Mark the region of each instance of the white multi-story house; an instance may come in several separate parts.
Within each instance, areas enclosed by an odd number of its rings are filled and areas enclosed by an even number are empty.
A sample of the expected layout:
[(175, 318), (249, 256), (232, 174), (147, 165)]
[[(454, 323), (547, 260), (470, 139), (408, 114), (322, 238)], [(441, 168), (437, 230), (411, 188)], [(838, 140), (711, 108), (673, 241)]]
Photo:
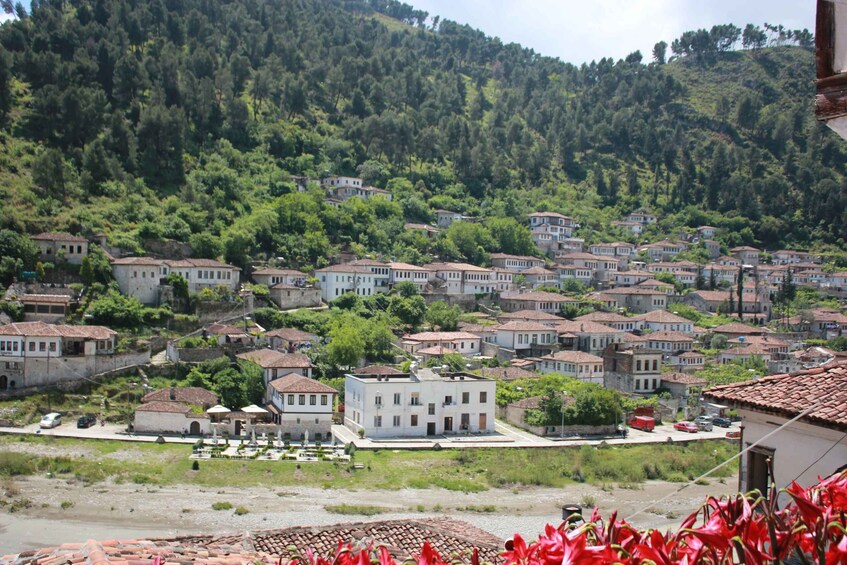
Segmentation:
[(499, 304), (502, 310), (508, 312), (513, 312), (521, 310), (538, 310), (553, 314), (558, 314), (562, 306), (567, 303), (576, 303), (576, 300), (559, 294), (541, 291), (533, 291), (529, 292), (504, 292), (500, 294), (499, 300)]
[(644, 225), (638, 222), (622, 221), (614, 221), (610, 223), (613, 227), (617, 227), (624, 231), (629, 231), (634, 235), (640, 237), (644, 229)]
[(530, 222), (530, 228), (532, 231), (541, 230), (551, 235), (553, 240), (556, 241), (572, 237), (572, 231), (578, 227), (575, 221), (569, 217), (558, 213), (550, 212), (536, 212), (528, 215)]
[(506, 292), (514, 290), (513, 280), (516, 273), (507, 269), (497, 268), (493, 268), (492, 270), (494, 274), (495, 283), (497, 292)]
[(534, 289), (543, 286), (558, 286), (559, 278), (557, 273), (541, 267), (535, 267), (522, 272), (522, 274), (526, 279), (527, 287)]
[(567, 335), (576, 337), (572, 342), (575, 347), (569, 348), (594, 354), (600, 354), (610, 345), (622, 342), (625, 332), (613, 327), (600, 323), (588, 321), (562, 321), (556, 327), (560, 336)]
[(781, 265), (790, 265), (813, 262), (819, 262), (819, 257), (816, 257), (805, 251), (789, 250), (777, 250), (772, 255), (772, 260), (774, 264)]
[(647, 342), (646, 343), (648, 348), (660, 351), (664, 354), (677, 353), (689, 351), (693, 350), (694, 338), (678, 331), (656, 331), (646, 335)]
[(536, 364), (536, 370), (543, 374), (554, 373), (601, 385), (604, 385), (604, 358), (580, 351), (561, 351), (542, 357)]
[(657, 310), (639, 315), (634, 318), (642, 323), (642, 328), (651, 330), (655, 332), (664, 331), (680, 332), (687, 335), (693, 335), (694, 331), (694, 324), (692, 321), (673, 313), (665, 310)]
[(494, 253), (490, 255), (491, 264), (496, 268), (504, 269), (517, 272), (521, 272), (531, 268), (542, 267), (545, 265), (545, 260), (536, 257), (512, 255), (501, 253)]
[(265, 385), (279, 378), (292, 373), (311, 378), (314, 366), (306, 355), (295, 353), (284, 353), (271, 349), (258, 349), (236, 355), (237, 359), (257, 365), (261, 368)]
[(326, 178), (321, 180), (321, 186), (326, 190), (327, 196), (331, 199), (338, 201), (345, 201), (352, 197), (358, 197), (364, 199), (370, 198), (376, 196), (380, 196), (390, 200), (392, 199), (392, 194), (388, 191), (370, 186), (363, 186), (363, 182), (361, 178), (347, 177), (339, 177), (335, 176)]
[(297, 286), (305, 285), (307, 277), (306, 274), (296, 270), (289, 269), (265, 268), (253, 272), (252, 277), (257, 284), (262, 284), (270, 287), (279, 284), (283, 284)]
[(622, 332), (630, 332), (639, 331), (644, 328), (644, 323), (636, 317), (629, 317), (610, 312), (595, 311), (575, 318), (574, 321), (583, 322), (593, 322), (614, 328)]
[(661, 310), (665, 309), (667, 304), (668, 294), (662, 291), (637, 286), (635, 287), (625, 287), (608, 289), (598, 293), (592, 293), (590, 296), (594, 297), (595, 295), (602, 298), (608, 304), (612, 307), (621, 309), (625, 309), (632, 313), (644, 313), (656, 310)]
[(615, 242), (611, 243), (599, 243), (589, 246), (589, 253), (598, 257), (615, 259), (618, 263), (618, 269), (625, 269), (630, 259), (635, 256), (636, 252), (635, 245), (624, 242)]
[(366, 267), (347, 264), (329, 266), (315, 271), (315, 275), (318, 279), (321, 290), (321, 297), (324, 301), (328, 302), (348, 292), (353, 292), (360, 296), (372, 296), (376, 291), (376, 275)]
[(347, 264), (351, 266), (363, 267), (373, 273), (374, 277), (374, 292), (385, 293), (389, 291), (390, 268), (388, 263), (372, 259), (363, 258), (352, 261)]
[(680, 242), (673, 242), (669, 240), (662, 240), (660, 241), (642, 246), (639, 251), (643, 251), (647, 253), (651, 261), (655, 262), (666, 261), (670, 261), (680, 253), (686, 249), (686, 245)]
[(563, 238), (558, 241), (558, 251), (566, 253), (573, 252), (582, 252), (584, 249), (585, 242), (583, 238), (578, 238), (572, 237), (570, 238)]
[(519, 354), (523, 354), (552, 349), (558, 345), (558, 333), (555, 327), (539, 322), (512, 320), (496, 327), (496, 342), (498, 346), (516, 351)]
[(463, 272), (461, 267), (453, 263), (431, 263), (426, 266), (434, 275), (429, 279), (427, 290), (434, 293), (459, 295), (463, 293)]
[(159, 300), (159, 287), (164, 284), (164, 279), (171, 273), (177, 274), (187, 281), (189, 293), (196, 293), (205, 288), (224, 286), (234, 292), (239, 288), (240, 268), (210, 259), (161, 260), (149, 257), (127, 257), (115, 259), (111, 262), (113, 275), (122, 293), (136, 298), (144, 304), (157, 304)]
[(637, 223), (645, 226), (648, 225), (655, 224), (657, 221), (657, 217), (650, 213), (646, 212), (642, 210), (638, 210), (631, 213), (625, 218), (625, 221), (630, 222)]
[(117, 339), (117, 332), (102, 326), (55, 325), (37, 321), (8, 324), (0, 327), (0, 390), (17, 389), (40, 386), (52, 386), (65, 381), (86, 378), (105, 370), (120, 367), (109, 364), (105, 358), (114, 354)]
[(754, 266), (759, 265), (761, 251), (756, 248), (748, 246), (741, 246), (730, 249), (730, 253), (744, 265), (750, 265)]
[(719, 228), (712, 226), (700, 226), (696, 229), (698, 236), (702, 239), (713, 239), (719, 230)]
[(38, 246), (40, 250), (40, 259), (44, 261), (55, 262), (53, 263), (64, 261), (68, 263), (77, 265), (81, 264), (84, 257), (88, 255), (89, 247), (88, 240), (82, 237), (72, 235), (65, 233), (45, 232), (33, 236), (32, 239)]
[(472, 333), (459, 331), (453, 332), (422, 332), (404, 336), (402, 340), (403, 349), (409, 353), (414, 354), (419, 350), (434, 347), (441, 347), (454, 353), (460, 354), (464, 356), (470, 356), (479, 355), (482, 338)]
[(400, 262), (392, 262), (388, 264), (389, 268), (389, 287), (392, 288), (401, 282), (411, 282), (416, 286), (419, 292), (422, 292), (426, 286), (429, 279), (433, 274), (433, 271), (428, 268)]
[(556, 273), (558, 277), (558, 283), (561, 288), (567, 280), (575, 280), (589, 287), (593, 282), (595, 278), (595, 269), (582, 266), (568, 265), (557, 264), (555, 268)]
[(436, 210), (436, 222), (438, 227), (444, 229), (448, 228), (453, 222), (459, 221), (463, 219), (463, 215), (461, 213), (448, 210), (438, 209), (440, 210)]
[(395, 375), (345, 375), (345, 425), (350, 429), (371, 438), (392, 437), (421, 437), (462, 433), (491, 433), (494, 429), (495, 407), (495, 380), (467, 373), (441, 373), (413, 366), (411, 373)]
[(649, 280), (655, 278), (653, 274), (647, 271), (628, 270), (626, 271), (620, 271), (613, 273), (612, 272), (611, 281), (614, 285), (619, 287), (634, 286), (646, 280)]
[(336, 390), (323, 383), (298, 374), (291, 373), (267, 383), (265, 401), (275, 423), (281, 425), (283, 434), (289, 434), (292, 439), (303, 439), (308, 434), (308, 438), (332, 440), (331, 430)]

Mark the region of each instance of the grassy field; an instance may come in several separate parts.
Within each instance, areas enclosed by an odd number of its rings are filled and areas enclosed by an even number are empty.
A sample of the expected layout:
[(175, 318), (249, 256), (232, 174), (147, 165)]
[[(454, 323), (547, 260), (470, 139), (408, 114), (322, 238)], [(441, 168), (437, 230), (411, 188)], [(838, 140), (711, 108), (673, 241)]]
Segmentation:
[[(595, 484), (635, 484), (654, 479), (683, 482), (694, 478), (735, 453), (737, 446), (721, 440), (692, 442), (688, 445), (643, 445), (627, 447), (574, 447), (559, 449), (490, 449), (422, 451), (356, 451), (355, 461), (364, 465), (364, 469), (354, 469), (351, 463), (298, 464), (294, 462), (231, 461), (222, 460), (199, 461), (199, 470), (192, 470), (188, 446), (180, 445), (83, 440), (32, 436), (0, 436), (0, 477), (52, 473), (59, 476), (73, 476), (85, 482), (98, 482), (108, 479), (139, 484), (190, 484), (209, 487), (287, 486), (292, 485), (359, 490), (439, 487), (454, 491), (477, 492), (494, 487), (509, 488), (530, 485), (558, 487), (575, 482), (589, 482)], [(735, 465), (728, 465), (715, 474), (714, 478), (731, 476), (735, 471)], [(66, 452), (74, 456), (37, 455), (48, 450)]]

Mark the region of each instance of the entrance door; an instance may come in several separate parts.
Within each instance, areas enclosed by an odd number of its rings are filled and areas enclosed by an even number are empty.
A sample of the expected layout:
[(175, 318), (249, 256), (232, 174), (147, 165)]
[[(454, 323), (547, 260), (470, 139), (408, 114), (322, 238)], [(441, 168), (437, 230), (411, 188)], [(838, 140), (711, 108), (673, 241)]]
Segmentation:
[(451, 417), (445, 417), (444, 420), (444, 432), (452, 432), (453, 430), (453, 418)]
[(427, 425), (427, 435), (430, 436), (434, 436), (436, 433), (436, 423), (434, 422), (428, 422)]
[(479, 430), (484, 432), (487, 428), (487, 414), (483, 413), (479, 415)]
[(747, 480), (746, 491), (759, 490), (763, 497), (767, 497), (768, 493), (770, 478), (770, 473), (768, 465), (768, 458), (772, 459), (774, 454), (771, 450), (753, 448), (748, 452), (747, 469)]
[(0, 375), (0, 390), (6, 390), (8, 387), (8, 379), (6, 375)]
[(190, 425), (189, 430), (190, 435), (199, 435), (200, 433), (200, 426), (199, 422), (195, 421), (192, 421)]
[(242, 421), (240, 420), (236, 420), (235, 423), (234, 435), (236, 436), (240, 436), (241, 435), (242, 427)]

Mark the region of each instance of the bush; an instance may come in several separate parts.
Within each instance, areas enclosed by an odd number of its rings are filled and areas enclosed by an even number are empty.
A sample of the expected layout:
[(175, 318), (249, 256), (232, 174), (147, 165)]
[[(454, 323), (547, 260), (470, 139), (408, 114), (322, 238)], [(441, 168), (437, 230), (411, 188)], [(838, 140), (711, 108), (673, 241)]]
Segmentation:
[(65, 501), (61, 502), (60, 506), (62, 510), (66, 510), (73, 507), (74, 503), (71, 501)]
[(233, 505), (229, 502), (224, 502), (216, 502), (212, 504), (212, 509), (218, 511), (229, 510), (233, 508)]
[(240, 516), (249, 513), (249, 511), (246, 507), (242, 506), (238, 506), (235, 510), (234, 514)]

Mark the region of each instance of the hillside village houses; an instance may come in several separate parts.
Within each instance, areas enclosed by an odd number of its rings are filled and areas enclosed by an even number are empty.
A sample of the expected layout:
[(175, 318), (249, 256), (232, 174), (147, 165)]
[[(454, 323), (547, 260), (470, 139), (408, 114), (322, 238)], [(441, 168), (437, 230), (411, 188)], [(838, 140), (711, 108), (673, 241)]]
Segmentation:
[(282, 426), (283, 432), (293, 439), (301, 440), (307, 437), (330, 441), (332, 437), (331, 426), (337, 390), (319, 381), (294, 373), (290, 373), (279, 378), (274, 379), (267, 383), (265, 397), (267, 409), (271, 412), (273, 422)]

